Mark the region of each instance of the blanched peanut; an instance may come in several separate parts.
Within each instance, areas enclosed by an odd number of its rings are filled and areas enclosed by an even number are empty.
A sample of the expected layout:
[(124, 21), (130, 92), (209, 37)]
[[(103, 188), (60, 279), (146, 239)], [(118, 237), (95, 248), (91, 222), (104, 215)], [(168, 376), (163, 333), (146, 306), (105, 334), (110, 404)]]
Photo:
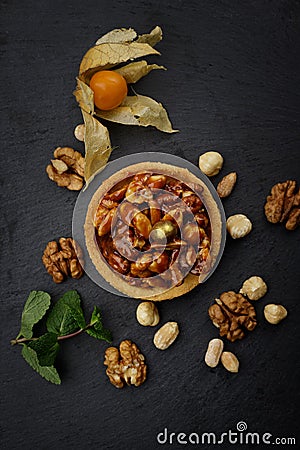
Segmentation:
[(178, 336), (179, 332), (178, 324), (175, 322), (167, 322), (158, 330), (154, 336), (154, 341), (153, 339), (154, 344), (158, 349), (163, 350), (167, 349), (175, 340)]
[(205, 362), (208, 366), (213, 368), (217, 366), (219, 362), (224, 346), (224, 344), (222, 340), (217, 338), (210, 340), (205, 356)]
[(225, 369), (230, 372), (235, 373), (237, 373), (239, 369), (239, 362), (236, 356), (231, 352), (226, 351), (222, 353), (221, 358), (221, 362)]

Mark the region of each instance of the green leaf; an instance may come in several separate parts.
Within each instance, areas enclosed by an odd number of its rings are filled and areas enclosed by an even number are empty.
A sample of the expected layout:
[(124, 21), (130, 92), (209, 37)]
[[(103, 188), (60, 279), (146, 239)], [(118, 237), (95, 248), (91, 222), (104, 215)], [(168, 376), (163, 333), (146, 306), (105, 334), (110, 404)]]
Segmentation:
[(57, 334), (51, 333), (50, 332), (43, 335), (36, 340), (30, 342), (26, 345), (31, 348), (36, 352), (39, 363), (42, 366), (51, 366), (54, 364), (57, 354), (59, 350), (59, 344), (57, 340)]
[(82, 309), (80, 303), (80, 297), (77, 291), (73, 290), (67, 292), (59, 299), (50, 312), (46, 324), (47, 330), (60, 336), (68, 335), (76, 331), (81, 328), (85, 328), (85, 321)]
[(41, 291), (31, 291), (27, 300), (24, 306), (21, 321), (21, 328), (18, 337), (23, 336), (29, 340), (33, 334), (32, 330), (34, 325), (42, 319), (48, 309), (50, 305), (50, 301), (51, 297), (48, 293)]
[(104, 340), (110, 343), (112, 342), (112, 335), (110, 331), (103, 326), (102, 322), (102, 318), (100, 309), (96, 306), (95, 305), (91, 318), (90, 323), (91, 327), (86, 330), (85, 331), (91, 336), (95, 338), (100, 340)]
[(51, 366), (41, 366), (39, 363), (37, 355), (35, 351), (31, 348), (24, 344), (23, 343), (22, 355), (28, 364), (40, 375), (48, 381), (55, 384), (61, 384), (61, 380), (57, 371), (53, 365)]
[(112, 335), (110, 331), (110, 330), (104, 328), (101, 330), (97, 330), (93, 327), (86, 330), (87, 334), (97, 339), (107, 341), (105, 342), (111, 343), (112, 341)]
[(100, 322), (101, 323), (102, 323), (102, 319), (101, 310), (96, 306), (94, 306), (94, 310), (93, 310), (90, 322), (91, 325), (93, 325)]

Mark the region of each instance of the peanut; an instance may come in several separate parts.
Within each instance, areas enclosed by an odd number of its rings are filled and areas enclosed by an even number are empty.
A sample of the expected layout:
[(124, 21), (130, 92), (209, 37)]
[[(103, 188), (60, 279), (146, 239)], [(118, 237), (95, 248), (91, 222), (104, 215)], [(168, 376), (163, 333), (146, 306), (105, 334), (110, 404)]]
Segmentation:
[(167, 349), (175, 340), (179, 334), (179, 330), (177, 322), (167, 322), (155, 333), (154, 338), (153, 340), (154, 344), (158, 349), (163, 350)]
[(221, 362), (225, 369), (230, 372), (235, 373), (237, 373), (239, 369), (239, 362), (236, 356), (231, 352), (226, 351), (222, 353), (221, 358)]
[(219, 362), (224, 346), (224, 344), (222, 340), (217, 338), (210, 340), (205, 356), (205, 362), (208, 366), (213, 368), (217, 366)]

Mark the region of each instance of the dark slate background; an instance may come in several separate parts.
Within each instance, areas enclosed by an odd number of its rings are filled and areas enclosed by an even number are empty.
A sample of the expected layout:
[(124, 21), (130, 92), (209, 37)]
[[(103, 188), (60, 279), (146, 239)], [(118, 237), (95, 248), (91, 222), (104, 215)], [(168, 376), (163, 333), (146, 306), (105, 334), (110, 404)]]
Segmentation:
[[(1, 0), (1, 234), (1, 445), (1, 449), (117, 449), (132, 450), (161, 448), (155, 438), (166, 426), (170, 432), (221, 433), (236, 429), (237, 422), (245, 421), (250, 432), (271, 433), (274, 437), (296, 437), (299, 446), (299, 424), (296, 418), (299, 395), (299, 231), (287, 232), (283, 227), (267, 223), (263, 211), (265, 197), (276, 182), (299, 178), (299, 104), (300, 2), (291, 0), (209, 1), (121, 1), (107, 0), (65, 1)], [(99, 36), (116, 27), (134, 27), (140, 33), (149, 32), (157, 23), (163, 28), (164, 39), (158, 46), (161, 56), (147, 59), (169, 67), (167, 72), (155, 71), (135, 85), (136, 92), (156, 98), (165, 105), (178, 134), (167, 135), (150, 128), (144, 129), (108, 124), (114, 150), (112, 159), (136, 152), (158, 151), (175, 154), (197, 164), (199, 154), (208, 150), (221, 151), (225, 161), (222, 173), (212, 181), (216, 184), (223, 175), (233, 170), (238, 171), (238, 183), (231, 197), (224, 201), (226, 214), (245, 213), (253, 220), (253, 232), (241, 241), (228, 240), (220, 266), (208, 282), (182, 298), (159, 305), (161, 324), (170, 320), (178, 321), (181, 331), (177, 342), (163, 353), (152, 345), (154, 329), (141, 327), (135, 320), (136, 301), (114, 296), (100, 289), (87, 276), (55, 286), (41, 263), (41, 255), (48, 241), (71, 234), (72, 213), (77, 194), (58, 187), (47, 179), (45, 169), (56, 146), (72, 146), (83, 153), (83, 145), (74, 138), (73, 129), (82, 119), (72, 93), (81, 57)], [(51, 385), (37, 375), (22, 359), (20, 348), (10, 347), (9, 340), (17, 335), (23, 303), (32, 289), (47, 290), (55, 301), (65, 290), (76, 289), (80, 292), (87, 316), (95, 303), (101, 307), (106, 325), (112, 329), (115, 345), (127, 337), (135, 341), (145, 355), (149, 366), (148, 379), (142, 387), (117, 390), (108, 382), (103, 364), (104, 343), (84, 335), (64, 343), (58, 363), (62, 386)], [(210, 370), (203, 360), (207, 342), (219, 334), (208, 318), (207, 308), (223, 290), (238, 290), (244, 280), (252, 275), (262, 275), (269, 287), (269, 293), (256, 304), (259, 325), (241, 342), (225, 343), (226, 349), (235, 352), (240, 360), (240, 373), (230, 375), (222, 366)], [(263, 316), (264, 304), (284, 303), (289, 312), (288, 318), (278, 326), (268, 325)], [(177, 443), (165, 448), (182, 448)], [(235, 447), (227, 442), (222, 448)]]

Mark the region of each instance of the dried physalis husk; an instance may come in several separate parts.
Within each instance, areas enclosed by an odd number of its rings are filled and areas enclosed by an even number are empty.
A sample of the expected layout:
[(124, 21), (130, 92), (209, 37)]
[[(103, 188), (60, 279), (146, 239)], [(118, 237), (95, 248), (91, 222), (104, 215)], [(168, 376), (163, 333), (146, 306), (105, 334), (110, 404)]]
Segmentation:
[(148, 44), (136, 42), (127, 42), (119, 43), (112, 42), (114, 43), (102, 43), (89, 49), (83, 58), (80, 65), (79, 74), (81, 80), (87, 83), (89, 82), (92, 75), (99, 70), (108, 70), (119, 64), (148, 55), (154, 54), (158, 54), (160, 53)]
[(134, 96), (127, 96), (119, 107), (109, 111), (104, 111), (96, 110), (96, 115), (103, 119), (127, 125), (137, 125), (146, 127), (150, 125), (155, 127), (161, 131), (171, 133), (178, 131), (173, 129), (166, 111), (162, 105), (151, 98), (140, 95), (136, 95)]
[(138, 61), (130, 63), (118, 69), (115, 69), (115, 73), (116, 72), (123, 76), (128, 84), (132, 84), (135, 83), (145, 76), (153, 70), (158, 69), (167, 70), (164, 66), (160, 66), (156, 64), (149, 64), (144, 60), (140, 60), (142, 61)]
[(91, 115), (82, 110), (85, 127), (85, 164), (84, 177), (86, 182), (91, 181), (95, 174), (105, 167), (112, 150), (109, 135), (107, 128), (103, 125)]
[[(93, 93), (89, 87), (89, 82), (91, 77), (95, 72), (106, 69), (112, 69), (119, 64), (152, 54), (160, 54), (153, 48), (162, 38), (162, 32), (160, 27), (155, 27), (150, 33), (138, 36), (134, 29), (120, 29), (113, 30), (97, 40), (96, 45), (89, 50), (83, 58), (80, 67), (76, 90), (74, 94), (81, 108), (90, 113), (94, 114), (93, 97)], [(174, 132), (171, 125), (166, 112), (162, 105), (149, 98), (142, 96), (134, 96), (129, 100), (125, 99), (125, 105), (126, 109), (119, 111), (117, 108), (109, 112), (105, 119), (124, 124), (146, 126), (151, 125), (162, 131), (169, 132)], [(132, 62), (115, 70), (122, 75), (129, 84), (134, 83), (154, 69), (166, 69), (162, 66), (154, 64), (148, 64), (144, 61)], [(102, 112), (97, 111), (96, 115), (102, 118)], [(136, 116), (142, 115), (141, 120), (134, 120)], [(145, 114), (140, 113), (145, 107), (147, 110)]]

